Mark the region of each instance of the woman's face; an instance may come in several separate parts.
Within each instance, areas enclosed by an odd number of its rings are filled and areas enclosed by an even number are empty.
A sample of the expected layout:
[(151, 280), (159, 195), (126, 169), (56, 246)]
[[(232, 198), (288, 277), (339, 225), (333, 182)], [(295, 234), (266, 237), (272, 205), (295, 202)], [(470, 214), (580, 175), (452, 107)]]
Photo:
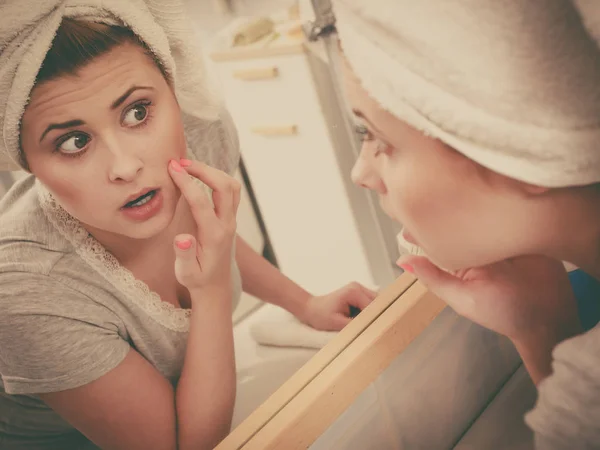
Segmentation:
[(346, 63), (345, 84), (346, 93), (360, 124), (364, 141), (361, 153), (352, 173), (354, 183), (377, 192), (382, 207), (387, 214), (405, 227), (405, 237), (422, 248), (434, 263), (449, 270), (479, 266), (536, 250), (543, 225), (543, 215), (527, 209), (531, 207), (530, 195), (523, 184), (494, 173), (476, 164), (439, 141), (428, 137), (410, 127), (382, 108), (367, 93)]
[[(171, 88), (156, 65), (141, 48), (133, 44), (124, 44), (97, 58), (80, 70), (77, 75), (65, 76), (35, 86), (22, 121), (22, 146), (31, 171), (52, 193), (63, 208), (80, 221), (93, 233), (118, 235), (139, 239), (149, 238), (164, 230), (171, 221), (180, 195), (167, 172), (168, 161), (186, 156), (186, 145), (179, 107)], [(136, 206), (128, 202), (149, 192)]]

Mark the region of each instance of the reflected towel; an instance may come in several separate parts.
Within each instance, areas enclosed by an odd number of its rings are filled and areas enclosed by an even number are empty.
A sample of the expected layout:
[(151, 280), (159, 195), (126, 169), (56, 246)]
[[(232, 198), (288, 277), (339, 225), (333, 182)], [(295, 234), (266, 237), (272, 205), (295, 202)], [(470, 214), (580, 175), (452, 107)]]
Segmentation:
[(394, 115), (419, 130), (442, 141), (487, 168), (515, 179), (546, 187), (560, 187), (600, 182), (600, 52), (593, 37), (600, 38), (600, 2), (596, 0), (538, 0), (534, 1), (512, 0), (372, 0), (334, 0), (333, 4), (342, 45), (346, 57), (368, 93)]

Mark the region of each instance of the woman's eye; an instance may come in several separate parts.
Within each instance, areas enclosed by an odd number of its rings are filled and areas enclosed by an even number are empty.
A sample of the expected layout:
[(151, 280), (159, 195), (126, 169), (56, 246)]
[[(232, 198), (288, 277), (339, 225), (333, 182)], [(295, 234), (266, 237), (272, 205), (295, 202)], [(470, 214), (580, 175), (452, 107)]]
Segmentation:
[(90, 140), (90, 138), (85, 134), (80, 133), (71, 136), (59, 143), (58, 150), (66, 154), (74, 154), (79, 153), (86, 147)]
[(356, 132), (360, 137), (361, 141), (363, 142), (363, 146), (365, 146), (376, 156), (380, 154), (388, 151), (391, 147), (390, 145), (374, 135), (366, 126), (358, 124), (354, 127)]
[(361, 141), (367, 141), (372, 140), (373, 137), (371, 133), (366, 126), (362, 125), (356, 125), (355, 130), (356, 132), (359, 136)]
[(146, 120), (148, 113), (147, 105), (141, 104), (137, 104), (127, 111), (122, 122), (126, 125), (132, 127), (140, 124)]
[(378, 139), (377, 138), (375, 146), (376, 145), (375, 151), (377, 153), (375, 154), (384, 153), (390, 148), (389, 144), (386, 143)]

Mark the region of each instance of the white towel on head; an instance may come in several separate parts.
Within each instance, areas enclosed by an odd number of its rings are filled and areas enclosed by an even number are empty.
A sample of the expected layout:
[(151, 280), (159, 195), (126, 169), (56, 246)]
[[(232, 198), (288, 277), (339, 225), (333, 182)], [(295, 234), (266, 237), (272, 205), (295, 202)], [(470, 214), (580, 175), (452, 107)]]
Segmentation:
[[(592, 35), (598, 36), (598, 0), (580, 0), (576, 6), (570, 0), (393, 0), (333, 0), (337, 24), (345, 55), (367, 91), (386, 109), (412, 126), (439, 139), (485, 167), (510, 177), (541, 186), (554, 187), (600, 183), (600, 53)], [(590, 18), (582, 21), (577, 8)]]
[(200, 51), (195, 46), (196, 37), (189, 22), (181, 0), (3, 0), (0, 6), (0, 170), (14, 170), (20, 167), (19, 148), (19, 130), (21, 120), (38, 72), (60, 24), (64, 17), (127, 26), (146, 44), (162, 64), (175, 87), (175, 93), (181, 109), (190, 158), (201, 160), (230, 174), (236, 166), (239, 158), (237, 135), (230, 117), (222, 106), (220, 99), (213, 97), (206, 80)]

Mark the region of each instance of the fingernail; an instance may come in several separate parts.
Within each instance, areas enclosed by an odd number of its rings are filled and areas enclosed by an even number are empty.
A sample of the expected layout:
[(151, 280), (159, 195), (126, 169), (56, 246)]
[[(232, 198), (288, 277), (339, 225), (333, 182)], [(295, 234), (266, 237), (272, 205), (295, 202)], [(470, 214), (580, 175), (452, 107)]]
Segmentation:
[(192, 161), (191, 161), (187, 159), (180, 159), (180, 161), (179, 162), (182, 167), (190, 167), (192, 165)]
[(192, 241), (188, 239), (187, 240), (183, 240), (179, 241), (176, 242), (177, 247), (182, 250), (188, 250), (192, 245)]
[(172, 169), (178, 172), (183, 172), (183, 168), (181, 166), (177, 161), (171, 159), (170, 164), (172, 168)]
[(405, 264), (398, 264), (399, 267), (403, 269), (403, 270), (412, 274), (416, 273), (415, 272), (414, 269), (411, 265)]

